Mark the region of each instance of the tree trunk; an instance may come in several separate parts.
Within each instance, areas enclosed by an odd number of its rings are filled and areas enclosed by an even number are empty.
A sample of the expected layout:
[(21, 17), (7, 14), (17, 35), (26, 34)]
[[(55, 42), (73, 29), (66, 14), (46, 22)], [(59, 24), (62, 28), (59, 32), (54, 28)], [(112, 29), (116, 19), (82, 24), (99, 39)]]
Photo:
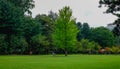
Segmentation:
[(65, 49), (65, 56), (69, 55), (68, 54), (68, 53)]

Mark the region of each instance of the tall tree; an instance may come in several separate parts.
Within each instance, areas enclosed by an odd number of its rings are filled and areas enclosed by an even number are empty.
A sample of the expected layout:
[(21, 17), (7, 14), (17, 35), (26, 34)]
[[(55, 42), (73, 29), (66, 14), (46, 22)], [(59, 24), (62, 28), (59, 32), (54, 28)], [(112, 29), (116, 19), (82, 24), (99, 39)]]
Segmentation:
[(30, 13), (30, 9), (32, 9), (34, 5), (33, 2), (33, 0), (0, 0), (0, 33), (3, 34), (7, 34), (7, 36), (6, 40), (8, 43), (8, 50), (10, 50), (11, 45), (12, 47), (10, 40), (11, 42), (12, 35), (18, 35), (21, 31), (22, 29), (20, 27), (22, 22), (23, 24), (24, 20), (23, 22), (24, 18), (24, 14), (29, 11)]
[[(49, 49), (52, 49), (53, 45), (53, 41), (52, 36), (55, 24), (55, 21), (47, 15), (45, 14), (41, 14), (43, 15), (38, 15), (35, 17), (36, 21), (40, 23), (41, 25), (41, 35), (45, 36), (46, 37), (46, 41), (48, 41), (49, 42), (48, 47), (51, 47)], [(49, 51), (48, 48), (46, 51)]]
[(92, 40), (100, 44), (100, 46), (104, 47), (102, 48), (109, 47), (110, 47), (114, 45), (114, 37), (113, 33), (109, 30), (103, 27), (100, 27), (92, 29), (92, 33), (91, 40)]
[(120, 10), (120, 0), (100, 0), (99, 2), (101, 8), (103, 4), (104, 5), (105, 5), (106, 8), (107, 6), (107, 11), (106, 9), (105, 13), (110, 13), (118, 17), (118, 18), (113, 24), (117, 25), (116, 26), (114, 30), (115, 35), (120, 36), (120, 12), (119, 14)]
[(59, 10), (59, 15), (56, 21), (56, 25), (53, 35), (54, 42), (56, 46), (64, 50), (65, 54), (66, 57), (68, 53), (68, 50), (74, 46), (76, 42), (76, 38), (78, 31), (77, 27), (75, 23), (75, 19), (73, 18), (72, 17), (72, 10), (68, 7), (64, 7), (63, 9)]
[(33, 52), (33, 45), (31, 44), (31, 40), (33, 36), (35, 36), (39, 34), (41, 34), (41, 24), (35, 20), (35, 19), (30, 16), (24, 16), (24, 23), (21, 24), (21, 28), (23, 29), (23, 33), (22, 33), (26, 40), (29, 45), (28, 48), (29, 53), (32, 52)]
[(55, 14), (53, 11), (50, 11), (48, 15), (54, 22), (56, 20), (58, 16), (56, 12)]
[(82, 33), (81, 32), (82, 26), (81, 22), (77, 22), (77, 26), (79, 31), (77, 35), (77, 39), (79, 42), (82, 38)]
[(21, 9), (24, 15), (25, 11), (26, 12), (29, 14), (32, 14), (31, 9), (33, 9), (35, 7), (34, 2), (33, 0), (5, 0), (11, 2), (13, 4), (17, 7)]
[(87, 39), (91, 38), (90, 37), (90, 27), (88, 23), (83, 23), (81, 30), (82, 38)]

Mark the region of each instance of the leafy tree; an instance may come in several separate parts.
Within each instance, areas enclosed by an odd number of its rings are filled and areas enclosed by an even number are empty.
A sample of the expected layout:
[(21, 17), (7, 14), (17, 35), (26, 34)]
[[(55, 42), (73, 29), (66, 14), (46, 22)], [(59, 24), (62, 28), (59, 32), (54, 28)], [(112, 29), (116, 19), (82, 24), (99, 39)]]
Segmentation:
[(18, 35), (22, 32), (22, 28), (20, 26), (22, 25), (20, 24), (24, 22), (24, 15), (26, 12), (30, 12), (30, 9), (32, 9), (34, 5), (33, 2), (33, 0), (16, 0), (18, 1), (14, 0), (0, 0), (0, 23), (1, 21), (0, 26), (0, 34), (6, 34), (7, 35), (6, 38), (6, 42), (8, 42), (8, 51), (10, 51), (12, 46), (11, 43), (12, 35)]
[(111, 52), (115, 54), (119, 54), (120, 52), (120, 48), (118, 47), (113, 46), (111, 49)]
[(77, 26), (79, 31), (77, 35), (77, 40), (79, 41), (83, 38), (82, 35), (81, 31), (82, 27), (82, 24), (79, 22), (77, 22)]
[(82, 30), (81, 28), (82, 37), (85, 39), (89, 39), (90, 35), (90, 28), (88, 23), (83, 23)]
[(22, 23), (20, 27), (23, 29), (23, 35), (25, 38), (28, 44), (29, 44), (28, 49), (29, 52), (33, 52), (32, 51), (31, 38), (34, 36), (42, 33), (41, 30), (41, 24), (34, 19), (30, 16), (25, 16), (24, 19), (24, 23)]
[(67, 52), (70, 48), (74, 47), (76, 42), (76, 38), (78, 31), (77, 27), (75, 23), (75, 19), (72, 18), (72, 11), (69, 7), (65, 7), (59, 11), (59, 15), (56, 21), (56, 26), (53, 34), (54, 44), (58, 47), (63, 49), (65, 53), (65, 56), (67, 56)]
[(51, 18), (44, 14), (40, 15), (38, 15), (35, 17), (36, 21), (38, 21), (41, 25), (42, 29), (41, 27), (42, 31), (42, 35), (49, 36), (51, 36), (49, 35), (53, 32), (54, 26), (54, 22)]
[(116, 26), (114, 30), (115, 35), (120, 36), (120, 12), (119, 14), (120, 8), (120, 0), (100, 0), (99, 3), (100, 3), (100, 7), (102, 7), (102, 5), (106, 5), (104, 6), (108, 8), (107, 9), (105, 13), (110, 13), (118, 17), (118, 18), (113, 24), (117, 25)]
[(12, 48), (11, 46), (10, 51), (11, 55), (12, 53), (17, 54), (21, 54), (25, 53), (25, 52), (28, 47), (28, 43), (27, 43), (25, 38), (21, 36), (18, 36), (12, 35), (11, 42), (11, 44)]
[(84, 23), (82, 24), (78, 22), (77, 24), (78, 28), (80, 31), (77, 36), (78, 41), (80, 41), (82, 39), (90, 39), (91, 34), (91, 30), (88, 23)]
[(6, 40), (8, 43), (8, 49), (10, 49), (11, 45), (10, 43), (11, 39), (11, 35), (14, 34), (18, 34), (19, 33), (18, 26), (20, 25), (22, 16), (22, 12), (21, 12), (20, 8), (15, 7), (15, 5), (10, 2), (6, 0), (0, 0), (0, 23), (1, 21), (0, 26), (0, 33), (2, 34), (6, 34), (7, 35)]
[(114, 34), (116, 37), (120, 37), (120, 19), (116, 20), (115, 21), (113, 24), (116, 24), (116, 27), (112, 30)]
[(120, 46), (120, 36), (116, 36), (118, 37), (115, 37), (115, 46)]
[(107, 29), (103, 27), (100, 27), (92, 29), (92, 33), (91, 40), (92, 40), (98, 43), (104, 48), (107, 46), (111, 46), (114, 45), (114, 36), (112, 32)]
[(87, 53), (92, 54), (92, 52), (97, 52), (98, 51), (97, 47), (98, 49), (99, 44), (93, 41), (89, 41), (88, 39), (81, 39), (81, 41), (77, 42), (76, 51), (84, 53)]
[(32, 14), (31, 9), (33, 9), (35, 5), (34, 6), (34, 1), (32, 0), (5, 0), (8, 1), (15, 5), (16, 7), (21, 9), (24, 15), (25, 11), (26, 12), (29, 14)]
[(31, 40), (31, 43), (33, 47), (32, 46), (33, 54), (38, 54), (43, 53), (46, 54), (44, 53), (48, 54), (49, 47), (49, 43), (46, 37), (47, 36), (43, 36), (40, 34), (33, 36)]
[(48, 16), (44, 14), (41, 15), (37, 15), (35, 18), (37, 22), (41, 24), (41, 35), (45, 36), (49, 43), (49, 49), (53, 49), (53, 42), (52, 35), (55, 28), (54, 29), (55, 25), (55, 21), (53, 19), (55, 18), (49, 18), (54, 16), (55, 15), (51, 15), (54, 13), (48, 15)]
[(8, 43), (6, 41), (6, 35), (4, 34), (0, 34), (0, 54), (8, 54)]
[(53, 11), (50, 11), (48, 15), (54, 22), (56, 20), (58, 16), (56, 12), (55, 14)]

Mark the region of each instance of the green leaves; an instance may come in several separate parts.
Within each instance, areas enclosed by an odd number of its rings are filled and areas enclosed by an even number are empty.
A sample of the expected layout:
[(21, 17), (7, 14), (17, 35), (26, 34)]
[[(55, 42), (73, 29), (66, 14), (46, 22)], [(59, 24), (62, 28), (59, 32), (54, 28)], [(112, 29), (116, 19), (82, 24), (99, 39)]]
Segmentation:
[(72, 11), (69, 7), (65, 7), (59, 11), (59, 15), (57, 20), (56, 21), (55, 30), (53, 34), (53, 37), (54, 43), (58, 48), (62, 48), (62, 49), (67, 51), (68, 50), (74, 46), (76, 42), (76, 36), (78, 32), (78, 30), (75, 23), (75, 19), (72, 18)]

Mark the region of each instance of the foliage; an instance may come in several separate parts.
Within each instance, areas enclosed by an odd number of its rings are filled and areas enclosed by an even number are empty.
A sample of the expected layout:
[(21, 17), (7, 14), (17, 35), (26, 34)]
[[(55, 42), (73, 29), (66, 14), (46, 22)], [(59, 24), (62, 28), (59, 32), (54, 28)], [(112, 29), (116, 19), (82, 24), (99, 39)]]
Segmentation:
[(12, 53), (17, 54), (21, 54), (25, 53), (26, 49), (28, 48), (28, 44), (25, 39), (24, 37), (20, 36), (18, 36), (12, 35), (11, 44), (10, 51), (9, 51), (12, 55)]
[(107, 46), (111, 46), (114, 45), (114, 36), (112, 32), (107, 29), (103, 27), (100, 27), (92, 29), (92, 33), (91, 40), (92, 40), (99, 43), (103, 48)]
[(4, 34), (0, 34), (0, 54), (8, 54), (8, 43), (6, 41), (6, 35)]
[(120, 0), (100, 0), (99, 2), (101, 8), (103, 4), (104, 5), (106, 6), (104, 7), (107, 7), (106, 13), (110, 13), (118, 17), (118, 19), (114, 21), (116, 22), (112, 23), (116, 25), (116, 26), (114, 30), (115, 35), (120, 36), (120, 12), (119, 14), (120, 8)]
[(77, 26), (80, 31), (77, 36), (77, 40), (80, 41), (82, 39), (90, 39), (91, 33), (90, 27), (88, 23), (83, 23), (82, 25), (79, 21), (77, 24)]
[(115, 54), (119, 54), (120, 52), (120, 47), (115, 47), (114, 45), (111, 49), (111, 52)]
[(31, 38), (32, 50), (33, 54), (37, 54), (46, 53), (44, 52), (49, 53), (47, 52), (49, 49), (49, 44), (50, 44), (46, 37), (47, 36), (41, 36), (43, 35), (39, 34), (37, 35), (36, 35)]
[(118, 37), (115, 37), (115, 46), (120, 46), (120, 36), (116, 36)]
[(72, 11), (69, 7), (65, 7), (59, 11), (59, 15), (57, 20), (56, 21), (55, 29), (53, 35), (54, 43), (58, 48), (62, 48), (65, 52), (65, 55), (67, 55), (67, 51), (71, 48), (74, 47), (74, 46), (76, 42), (76, 36), (78, 32), (77, 26), (75, 24), (75, 19), (72, 18)]
[(86, 39), (82, 39), (81, 41), (77, 42), (76, 50), (77, 52), (86, 53), (92, 54), (94, 51), (96, 52), (99, 45), (97, 45), (99, 44), (93, 41), (90, 41)]

